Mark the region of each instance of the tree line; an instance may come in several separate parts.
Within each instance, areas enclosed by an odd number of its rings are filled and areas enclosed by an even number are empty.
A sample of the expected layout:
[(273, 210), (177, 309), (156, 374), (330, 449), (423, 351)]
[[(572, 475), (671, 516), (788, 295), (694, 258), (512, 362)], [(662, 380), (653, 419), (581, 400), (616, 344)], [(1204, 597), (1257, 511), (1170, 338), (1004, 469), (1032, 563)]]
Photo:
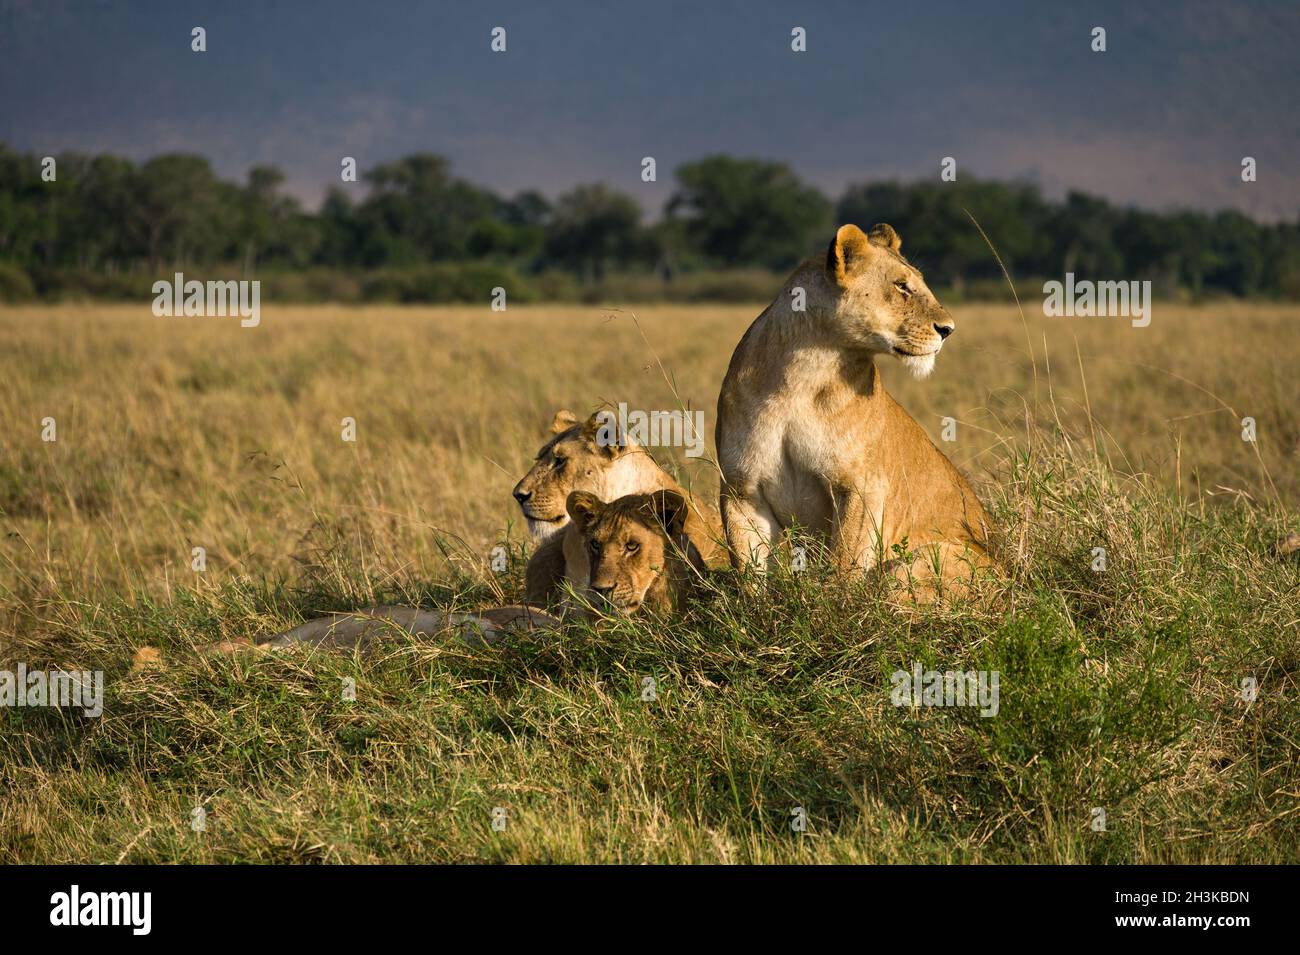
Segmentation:
[(204, 157), (169, 153), (139, 163), (111, 155), (62, 154), (49, 163), (0, 144), (0, 295), (47, 292), (65, 275), (157, 275), (173, 269), (233, 269), (243, 276), (313, 270), (392, 273), (436, 266), (497, 265), (523, 277), (560, 273), (579, 285), (600, 283), (612, 275), (638, 273), (668, 284), (695, 273), (743, 269), (779, 273), (824, 247), (836, 222), (891, 222), (903, 237), (904, 251), (934, 286), (959, 290), (1001, 283), (1001, 269), (972, 216), (1017, 281), (1059, 277), (1067, 271), (1092, 280), (1150, 279), (1161, 292), (1300, 298), (1300, 222), (1264, 224), (1237, 212), (1153, 211), (1123, 207), (1074, 191), (1061, 201), (1047, 200), (1032, 184), (989, 181), (868, 182), (852, 185), (835, 201), (806, 183), (786, 164), (717, 154), (680, 165), (662, 216), (650, 223), (633, 195), (599, 183), (580, 185), (551, 200), (533, 189), (506, 197), (454, 174), (448, 159), (430, 154), (411, 155), (370, 168), (356, 184), (336, 184), (313, 213), (284, 191), (284, 175), (273, 166), (254, 166), (242, 183), (220, 179)]

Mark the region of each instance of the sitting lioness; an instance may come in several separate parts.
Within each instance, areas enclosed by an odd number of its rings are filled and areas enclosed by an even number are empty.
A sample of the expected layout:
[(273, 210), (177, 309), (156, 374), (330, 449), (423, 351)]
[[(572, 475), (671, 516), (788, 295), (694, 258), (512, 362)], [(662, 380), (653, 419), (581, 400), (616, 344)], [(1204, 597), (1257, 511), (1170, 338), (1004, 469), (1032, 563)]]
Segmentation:
[(565, 545), (567, 535), (575, 534), (565, 505), (572, 491), (585, 491), (606, 502), (630, 494), (642, 494), (671, 489), (687, 501), (686, 532), (710, 566), (722, 566), (727, 560), (720, 518), (713, 509), (696, 500), (656, 463), (650, 454), (623, 434), (615, 441), (601, 441), (602, 423), (597, 412), (581, 424), (571, 412), (562, 410), (555, 414), (551, 429), (554, 435), (539, 450), (534, 464), (512, 490), (537, 546), (526, 568), (526, 604), (544, 607), (560, 594), (566, 581), (578, 589), (586, 582), (588, 570), (584, 549)]
[(684, 496), (670, 489), (647, 494), (627, 495), (607, 504), (591, 493), (577, 490), (568, 497), (567, 509), (577, 533), (566, 535), (565, 547), (584, 550), (589, 569), (584, 596), (595, 610), (608, 609), (626, 615), (642, 610), (664, 614), (676, 609), (707, 571), (704, 560), (685, 528), (692, 509)]
[[(773, 540), (794, 526), (827, 539), (837, 566), (890, 571), (951, 582), (986, 563), (987, 515), (969, 484), (932, 442), (919, 424), (886, 393), (874, 361), (879, 354), (896, 356), (917, 377), (927, 376), (955, 324), (918, 272), (899, 252), (901, 240), (891, 225), (878, 224), (866, 235), (855, 225), (840, 226), (824, 258), (809, 259), (794, 272), (774, 302), (751, 325), (734, 352), (720, 392), (717, 422), (717, 445), (723, 480), (721, 505), (726, 536), (735, 565), (765, 567), (775, 558)], [(802, 299), (802, 312), (791, 306)]]

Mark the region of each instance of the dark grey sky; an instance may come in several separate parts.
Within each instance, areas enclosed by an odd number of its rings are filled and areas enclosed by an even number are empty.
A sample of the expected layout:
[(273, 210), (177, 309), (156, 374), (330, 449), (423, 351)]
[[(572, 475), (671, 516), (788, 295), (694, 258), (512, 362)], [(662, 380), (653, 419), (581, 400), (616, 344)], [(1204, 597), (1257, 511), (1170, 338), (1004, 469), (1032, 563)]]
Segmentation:
[[(657, 211), (671, 191), (673, 166), (715, 151), (780, 159), (834, 196), (846, 183), (865, 179), (937, 177), (942, 156), (956, 156), (959, 175), (1033, 179), (1051, 196), (1073, 187), (1144, 206), (1234, 207), (1263, 218), (1296, 218), (1300, 204), (1300, 3), (792, 2), (561, 2), (463, 2), (248, 2), (0, 0), (0, 141), (43, 154), (71, 149), (145, 157), (166, 151), (198, 151), (230, 178), (261, 162), (283, 168), (292, 191), (313, 204), (338, 177), (340, 156), (355, 155), (362, 167), (417, 150), (447, 154), (459, 174), (506, 193), (535, 186), (552, 195), (576, 183), (604, 179)], [(639, 162), (647, 154), (659, 161), (659, 183), (642, 184)], [(1259, 182), (1242, 184), (1239, 165), (1246, 154), (1258, 160)], [(208, 53), (190, 52), (190, 29), (207, 28)], [(1092, 27), (1107, 28), (1108, 53), (1090, 52)], [(807, 28), (808, 53), (790, 52), (790, 30)], [(507, 29), (508, 52), (489, 51), (490, 30)]]

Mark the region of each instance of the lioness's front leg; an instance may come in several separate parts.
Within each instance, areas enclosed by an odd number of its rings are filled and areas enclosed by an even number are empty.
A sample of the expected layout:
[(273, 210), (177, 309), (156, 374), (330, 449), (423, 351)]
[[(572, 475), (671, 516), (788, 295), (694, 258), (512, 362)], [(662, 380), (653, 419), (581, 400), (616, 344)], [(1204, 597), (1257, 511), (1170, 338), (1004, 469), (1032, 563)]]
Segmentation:
[(724, 485), (721, 497), (721, 509), (723, 524), (733, 567), (738, 569), (753, 567), (762, 572), (766, 571), (774, 559), (772, 540), (779, 532), (779, 527), (772, 511), (757, 493), (744, 496), (728, 490)]
[(881, 567), (883, 532), (879, 518), (859, 491), (845, 488), (833, 492), (834, 511), (832, 516), (830, 540), (832, 558), (838, 569), (871, 571)]
[(525, 603), (531, 606), (540, 607), (548, 606), (561, 592), (566, 575), (566, 561), (563, 545), (564, 531), (554, 534), (537, 547), (526, 566), (525, 577)]

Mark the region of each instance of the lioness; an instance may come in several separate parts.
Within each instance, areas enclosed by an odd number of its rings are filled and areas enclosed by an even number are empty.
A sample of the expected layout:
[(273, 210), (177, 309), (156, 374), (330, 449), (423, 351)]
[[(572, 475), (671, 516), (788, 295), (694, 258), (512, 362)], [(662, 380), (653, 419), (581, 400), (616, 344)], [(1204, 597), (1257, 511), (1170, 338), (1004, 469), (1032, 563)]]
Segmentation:
[(251, 645), (235, 645), (229, 649), (277, 649), (300, 645), (328, 648), (365, 648), (388, 635), (401, 631), (417, 639), (426, 641), (443, 634), (454, 636), (469, 646), (492, 645), (511, 634), (553, 629), (561, 623), (558, 619), (529, 607), (517, 606), (496, 607), (477, 612), (448, 612), (399, 606), (377, 606), (349, 613), (335, 613), (308, 621), (285, 632), (255, 642)]
[[(773, 303), (750, 326), (732, 356), (718, 403), (717, 442), (723, 480), (721, 505), (726, 536), (736, 566), (765, 566), (774, 559), (773, 538), (795, 526), (828, 539), (835, 562), (842, 567), (882, 568), (894, 557), (893, 572), (954, 581), (974, 566), (989, 563), (985, 547), (989, 519), (970, 485), (930, 440), (919, 424), (886, 393), (875, 365), (876, 355), (895, 355), (916, 377), (926, 376), (955, 324), (916, 269), (899, 252), (901, 240), (891, 225), (878, 224), (866, 235), (855, 225), (840, 226), (824, 258), (809, 259), (795, 271)], [(801, 297), (806, 309), (796, 312), (791, 304)]]
[(560, 592), (565, 581), (579, 588), (586, 582), (588, 570), (584, 549), (566, 544), (567, 535), (575, 534), (565, 505), (572, 491), (585, 491), (606, 502), (623, 496), (671, 489), (690, 504), (686, 519), (686, 532), (710, 566), (720, 566), (727, 561), (720, 518), (713, 509), (695, 499), (655, 462), (649, 453), (622, 434), (613, 442), (600, 440), (602, 422), (596, 413), (582, 423), (570, 412), (564, 409), (555, 414), (551, 427), (553, 435), (539, 450), (534, 464), (512, 490), (537, 546), (527, 566), (525, 603), (535, 606), (547, 606)]
[[(421, 642), (432, 643), (449, 636), (472, 648), (493, 645), (510, 636), (553, 630), (561, 625), (560, 619), (529, 607), (515, 605), (496, 607), (474, 612), (455, 612), (386, 605), (346, 613), (340, 612), (313, 619), (283, 632), (254, 639), (226, 640), (197, 648), (202, 655), (232, 656), (250, 653), (261, 653), (298, 647), (333, 650), (346, 649), (369, 650), (402, 632)], [(135, 653), (132, 672), (164, 664), (162, 654), (154, 647), (144, 646)]]
[(647, 494), (627, 495), (607, 504), (590, 492), (576, 491), (570, 494), (566, 507), (577, 533), (566, 535), (564, 547), (584, 550), (589, 568), (585, 598), (596, 609), (607, 608), (626, 615), (643, 610), (659, 613), (672, 613), (707, 571), (704, 560), (685, 528), (692, 510), (682, 494), (669, 489)]
[[(580, 614), (609, 610), (627, 615), (642, 610), (670, 614), (708, 569), (686, 529), (692, 510), (684, 495), (669, 489), (647, 494), (626, 495), (606, 504), (591, 492), (573, 491), (566, 500), (566, 515), (572, 518), (572, 532), (563, 536), (565, 549), (582, 549), (585, 574), (576, 586), (587, 604), (565, 609)], [(492, 645), (508, 636), (556, 629), (562, 620), (527, 606), (497, 607), (471, 613), (455, 613), (398, 606), (378, 606), (355, 612), (329, 614), (306, 622), (287, 631), (249, 643), (223, 643), (208, 649), (224, 654), (305, 646), (332, 649), (365, 649), (401, 631), (424, 642), (450, 635), (471, 646)]]

